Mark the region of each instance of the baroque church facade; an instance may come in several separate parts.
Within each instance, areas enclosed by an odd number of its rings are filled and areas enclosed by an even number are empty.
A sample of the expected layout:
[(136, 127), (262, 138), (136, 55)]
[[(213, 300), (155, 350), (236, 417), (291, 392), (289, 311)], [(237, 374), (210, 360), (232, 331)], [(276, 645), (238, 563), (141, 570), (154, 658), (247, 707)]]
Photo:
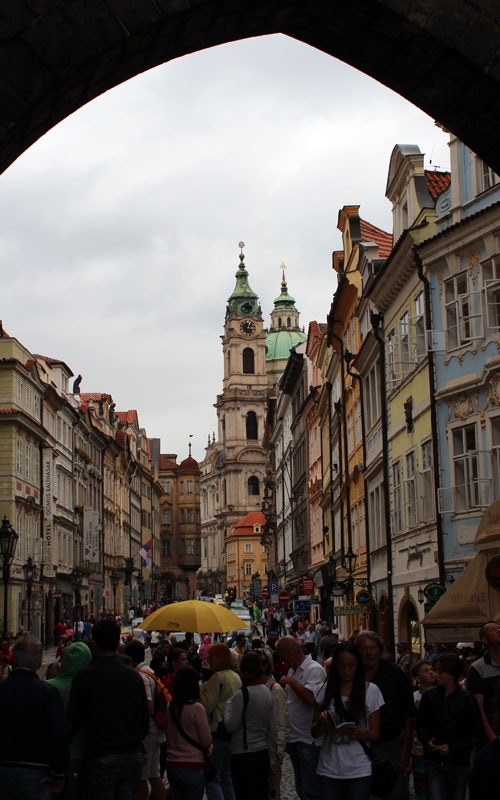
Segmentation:
[[(268, 402), (286, 365), (291, 349), (307, 338), (299, 326), (299, 317), (294, 298), (289, 295), (283, 269), (281, 292), (274, 302), (269, 331), (265, 329), (259, 298), (250, 286), (243, 250), (244, 244), (240, 242), (240, 252), (235, 287), (227, 302), (222, 340), (223, 362), (223, 386), (215, 404), (218, 422), (218, 433), (209, 438), (204, 461), (200, 464), (201, 538), (201, 567), (198, 573), (198, 588), (209, 593), (224, 593), (227, 587), (226, 541), (231, 531), (247, 514), (261, 510), (268, 464), (268, 456), (263, 441)], [(260, 548), (261, 530), (256, 530), (254, 548)], [(243, 563), (236, 568), (245, 568)]]

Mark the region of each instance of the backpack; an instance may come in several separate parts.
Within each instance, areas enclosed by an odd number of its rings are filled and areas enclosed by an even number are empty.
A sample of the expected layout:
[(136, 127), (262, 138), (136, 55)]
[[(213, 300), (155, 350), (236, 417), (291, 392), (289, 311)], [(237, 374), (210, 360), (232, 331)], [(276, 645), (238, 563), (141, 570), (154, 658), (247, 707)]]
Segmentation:
[(168, 705), (171, 699), (171, 695), (165, 685), (153, 674), (149, 670), (139, 669), (139, 673), (146, 674), (155, 684), (155, 688), (153, 706), (152, 717), (155, 724), (160, 730), (166, 730), (168, 726)]

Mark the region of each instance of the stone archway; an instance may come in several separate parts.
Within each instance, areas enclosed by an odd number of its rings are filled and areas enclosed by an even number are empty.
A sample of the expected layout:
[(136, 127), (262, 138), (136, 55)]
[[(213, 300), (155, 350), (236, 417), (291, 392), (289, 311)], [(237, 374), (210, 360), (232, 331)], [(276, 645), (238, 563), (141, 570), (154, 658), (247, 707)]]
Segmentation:
[(411, 597), (405, 597), (402, 602), (400, 607), (398, 627), (398, 639), (402, 639), (408, 643), (408, 651), (410, 654), (411, 664), (414, 664), (421, 657), (422, 651), (422, 646), (418, 611)]
[(400, 0), (271, 0), (127, 0), (104, 4), (101, 0), (38, 0), (36, 4), (11, 3), (3, 16), (0, 37), (2, 55), (0, 121), (0, 171), (4, 170), (26, 149), (60, 121), (107, 90), (147, 70), (178, 57), (223, 43), (280, 32), (317, 48), (361, 70), (409, 100), (454, 133), (500, 174), (500, 152), (497, 146), (500, 112), (497, 100), (500, 86), (500, 25), (490, 0), (411, 0), (402, 4)]

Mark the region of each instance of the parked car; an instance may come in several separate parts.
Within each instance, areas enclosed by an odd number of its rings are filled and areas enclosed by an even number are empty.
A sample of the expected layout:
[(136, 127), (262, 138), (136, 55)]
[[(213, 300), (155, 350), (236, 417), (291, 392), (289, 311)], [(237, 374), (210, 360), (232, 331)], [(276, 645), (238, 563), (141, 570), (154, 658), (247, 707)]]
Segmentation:
[(238, 616), (242, 620), (249, 622), (251, 622), (251, 616), (249, 608), (242, 602), (236, 600), (231, 603), (230, 610)]

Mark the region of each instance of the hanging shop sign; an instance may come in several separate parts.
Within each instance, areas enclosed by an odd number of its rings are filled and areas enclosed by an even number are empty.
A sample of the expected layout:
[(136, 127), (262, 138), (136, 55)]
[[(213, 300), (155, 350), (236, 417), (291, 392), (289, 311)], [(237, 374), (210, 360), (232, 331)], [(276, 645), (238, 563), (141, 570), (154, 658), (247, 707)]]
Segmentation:
[(346, 616), (360, 614), (364, 614), (366, 610), (362, 605), (356, 604), (351, 605), (341, 605), (333, 607), (333, 613), (338, 616)]

